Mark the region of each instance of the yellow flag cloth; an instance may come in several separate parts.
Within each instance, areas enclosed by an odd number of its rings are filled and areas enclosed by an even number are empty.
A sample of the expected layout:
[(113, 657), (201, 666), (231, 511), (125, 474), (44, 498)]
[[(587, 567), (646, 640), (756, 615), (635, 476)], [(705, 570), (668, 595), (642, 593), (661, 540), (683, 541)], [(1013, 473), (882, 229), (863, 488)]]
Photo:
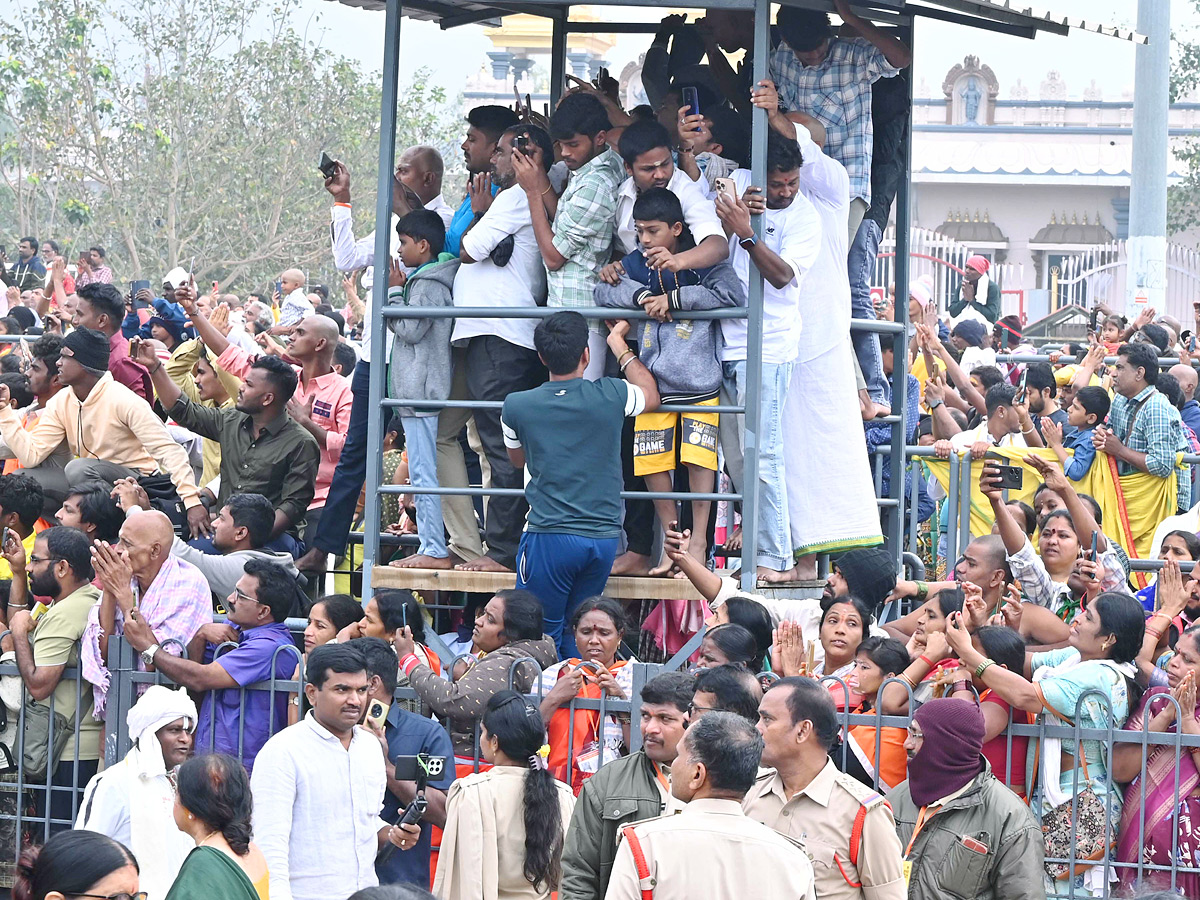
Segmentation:
[[(1116, 460), (1102, 452), (1097, 452), (1093, 464), (1082, 479), (1074, 484), (1076, 492), (1094, 497), (1102, 511), (1102, 530), (1125, 549), (1130, 559), (1145, 559), (1149, 557), (1153, 535), (1160, 521), (1176, 512), (1177, 484), (1174, 472), (1167, 478), (1160, 478), (1141, 471), (1122, 476), (1116, 475)], [(1021, 465), (1024, 473), (1022, 489), (1009, 491), (1009, 499), (1030, 503), (1042, 480), (1038, 473), (1022, 461), (1032, 454), (1057, 462), (1053, 450), (1046, 448), (1019, 448), (997, 447), (990, 451), (1013, 465)], [(973, 537), (990, 533), (994, 520), (990, 503), (979, 491), (978, 482), (985, 460), (972, 460), (969, 483), (970, 527)], [(949, 461), (926, 457), (925, 463), (944, 490), (949, 493)], [(1140, 589), (1150, 582), (1147, 573), (1134, 573), (1134, 581)]]

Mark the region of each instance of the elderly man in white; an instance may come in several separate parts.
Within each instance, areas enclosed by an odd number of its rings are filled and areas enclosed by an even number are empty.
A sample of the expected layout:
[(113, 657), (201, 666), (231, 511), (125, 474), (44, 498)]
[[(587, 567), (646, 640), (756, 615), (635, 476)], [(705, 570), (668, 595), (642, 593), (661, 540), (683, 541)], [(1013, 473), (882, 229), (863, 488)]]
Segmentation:
[(177, 828), (173, 816), (175, 789), (170, 773), (191, 755), (197, 716), (196, 706), (185, 691), (153, 684), (127, 713), (128, 732), (133, 736), (133, 746), (123, 760), (93, 776), (86, 789), (75, 828), (102, 832), (130, 849), (140, 864), (140, 884), (150, 900), (165, 898), (185, 858), (194, 847), (194, 840)]

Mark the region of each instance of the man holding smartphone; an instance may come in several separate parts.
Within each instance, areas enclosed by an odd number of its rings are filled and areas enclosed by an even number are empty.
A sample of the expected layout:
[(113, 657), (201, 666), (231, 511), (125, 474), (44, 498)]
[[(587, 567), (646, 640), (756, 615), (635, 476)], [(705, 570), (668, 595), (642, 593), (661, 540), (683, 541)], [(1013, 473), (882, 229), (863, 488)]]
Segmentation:
[[(414, 844), (409, 837), (402, 852), (393, 852), (376, 860), (376, 871), (380, 884), (409, 883), (424, 886), (429, 884), (432, 828), (445, 826), (447, 793), (456, 776), (453, 747), (446, 731), (435, 721), (404, 709), (394, 699), (398, 678), (398, 659), (392, 647), (381, 638), (365, 637), (348, 642), (366, 658), (369, 684), (366, 727), (378, 737), (384, 753), (387, 785), (381, 818), (390, 823), (396, 823), (416, 796), (417, 782), (397, 779), (396, 758), (424, 755), (445, 760), (441, 775), (428, 781), (424, 793), (428, 805), (419, 824), (420, 833)], [(379, 703), (384, 712), (382, 725), (376, 725), (370, 711)]]

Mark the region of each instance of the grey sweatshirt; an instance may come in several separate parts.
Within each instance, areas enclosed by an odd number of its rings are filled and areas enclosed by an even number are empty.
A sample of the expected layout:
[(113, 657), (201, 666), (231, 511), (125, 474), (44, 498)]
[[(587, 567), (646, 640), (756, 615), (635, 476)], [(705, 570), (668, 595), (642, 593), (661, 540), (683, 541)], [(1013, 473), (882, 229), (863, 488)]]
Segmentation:
[[(390, 397), (444, 401), (449, 398), (451, 386), (451, 355), (450, 340), (454, 319), (400, 318), (387, 320), (388, 327), (395, 333), (390, 364)], [(461, 261), (443, 253), (437, 262), (418, 269), (411, 274), (405, 286), (389, 288), (389, 306), (434, 307), (453, 307), (452, 287)], [(436, 416), (440, 410), (404, 407), (397, 409), (401, 416)]]
[[(652, 320), (640, 323), (637, 348), (639, 358), (655, 377), (661, 398), (677, 402), (696, 403), (716, 397), (722, 380), (722, 371), (717, 355), (720, 332), (719, 321), (686, 319), (681, 315), (687, 311), (746, 306), (746, 298), (737, 274), (727, 262), (711, 267), (699, 285), (686, 285), (668, 293), (673, 321), (660, 323)], [(640, 310), (639, 298), (654, 293), (649, 287), (623, 276), (618, 286), (611, 286), (601, 281), (596, 285), (594, 297), (598, 306)]]

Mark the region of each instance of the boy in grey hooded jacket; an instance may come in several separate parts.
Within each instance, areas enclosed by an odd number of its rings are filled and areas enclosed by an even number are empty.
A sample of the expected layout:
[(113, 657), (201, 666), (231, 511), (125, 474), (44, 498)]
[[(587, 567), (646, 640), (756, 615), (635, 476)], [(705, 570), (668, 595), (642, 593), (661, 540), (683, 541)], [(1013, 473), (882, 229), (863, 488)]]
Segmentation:
[[(666, 266), (670, 258), (694, 245), (676, 195), (663, 187), (643, 191), (634, 203), (633, 217), (640, 248), (602, 270), (594, 295), (598, 306), (644, 310), (653, 318), (635, 325), (639, 359), (655, 377), (662, 401), (693, 405), (716, 405), (723, 371), (718, 359), (719, 321), (685, 319), (687, 311), (746, 306), (745, 294), (735, 270), (726, 262), (705, 269), (672, 271)], [(718, 414), (660, 411), (637, 416), (634, 428), (634, 475), (644, 476), (649, 491), (670, 492), (677, 458), (688, 467), (690, 490), (707, 494), (715, 489)], [(709, 501), (692, 501), (691, 555), (704, 562), (707, 549), (704, 537), (711, 505)], [(654, 500), (656, 512), (664, 530), (676, 520), (675, 502), (668, 500)], [(666, 561), (649, 574), (665, 574), (673, 565)]]
[[(443, 251), (446, 230), (438, 214), (420, 208), (403, 216), (397, 223), (400, 261), (392, 259), (389, 277), (388, 307), (449, 307), (453, 305), (452, 287), (460, 261)], [(388, 320), (388, 326), (395, 335), (390, 362), (391, 397), (418, 400), (447, 400), (451, 385), (451, 361), (450, 338), (454, 319), (396, 318)], [(398, 411), (404, 432), (411, 484), (416, 487), (437, 487), (436, 462), (437, 409), (402, 407)], [(425, 568), (448, 568), (451, 564), (445, 536), (439, 495), (418, 493), (416, 499), (419, 553), (405, 562)]]

